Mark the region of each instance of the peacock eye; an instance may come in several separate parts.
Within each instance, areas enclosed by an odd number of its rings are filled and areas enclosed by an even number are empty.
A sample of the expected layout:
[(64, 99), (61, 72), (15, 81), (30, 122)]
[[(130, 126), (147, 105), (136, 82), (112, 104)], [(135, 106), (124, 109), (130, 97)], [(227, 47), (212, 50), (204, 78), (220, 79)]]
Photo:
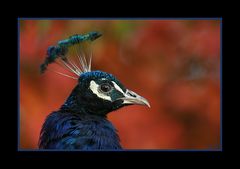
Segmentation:
[(103, 83), (105, 84), (100, 85), (100, 89), (101, 91), (106, 93), (110, 91), (111, 91), (112, 87), (110, 84), (109, 84)]

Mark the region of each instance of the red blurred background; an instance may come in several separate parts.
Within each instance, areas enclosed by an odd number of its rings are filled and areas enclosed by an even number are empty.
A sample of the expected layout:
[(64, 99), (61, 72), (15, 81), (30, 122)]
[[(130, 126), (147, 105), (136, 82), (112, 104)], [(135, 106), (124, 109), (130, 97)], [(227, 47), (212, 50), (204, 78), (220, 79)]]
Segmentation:
[(20, 149), (37, 149), (38, 140), (41, 127), (47, 115), (51, 112), (58, 109), (64, 102), (76, 84), (76, 81), (50, 72), (40, 75), (39, 68), (45, 57), (48, 46), (54, 45), (60, 40), (65, 39), (74, 34), (80, 34), (92, 31), (102, 31), (103, 36), (94, 42), (93, 48), (94, 52), (92, 69), (105, 71), (113, 74), (128, 88), (138, 93), (148, 99), (151, 105), (150, 109), (143, 106), (128, 106), (109, 114), (108, 117), (118, 130), (122, 145), (126, 149), (221, 149), (220, 140), (220, 20), (214, 20), (26, 20), (20, 19), (20, 118)]

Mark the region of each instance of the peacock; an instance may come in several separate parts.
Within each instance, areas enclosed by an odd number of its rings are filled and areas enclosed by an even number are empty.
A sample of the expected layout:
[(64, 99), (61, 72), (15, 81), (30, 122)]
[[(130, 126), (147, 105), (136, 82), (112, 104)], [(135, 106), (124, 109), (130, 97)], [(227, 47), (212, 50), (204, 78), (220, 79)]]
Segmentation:
[(108, 113), (129, 105), (134, 105), (134, 104), (150, 106), (149, 102), (147, 100), (136, 93), (128, 89), (112, 74), (97, 70), (93, 71), (91, 69), (92, 51), (92, 42), (103, 35), (100, 33), (95, 31), (84, 34), (78, 34), (71, 36), (67, 39), (59, 41), (56, 46), (50, 46), (47, 51), (47, 56), (40, 68), (42, 74), (47, 70), (53, 70), (49, 68), (50, 64), (55, 63), (74, 74), (74, 76), (65, 73), (54, 71), (57, 73), (74, 79), (78, 82), (63, 105), (56, 111), (54, 111), (47, 116), (41, 130), (39, 140), (39, 149), (90, 150), (119, 150), (123, 149), (120, 143), (120, 139), (117, 131), (111, 122), (107, 118)]

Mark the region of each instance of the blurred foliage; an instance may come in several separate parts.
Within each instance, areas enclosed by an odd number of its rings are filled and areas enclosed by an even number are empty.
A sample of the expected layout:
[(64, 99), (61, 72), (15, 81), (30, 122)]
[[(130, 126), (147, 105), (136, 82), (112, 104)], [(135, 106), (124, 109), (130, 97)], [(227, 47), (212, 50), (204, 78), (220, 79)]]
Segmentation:
[(39, 133), (44, 120), (49, 113), (59, 108), (64, 102), (75, 85), (75, 81), (50, 72), (40, 75), (39, 68), (46, 55), (47, 47), (74, 34), (80, 34), (96, 30), (103, 33), (103, 37), (96, 41), (93, 46), (94, 52), (92, 70), (102, 70), (116, 75), (123, 84), (148, 99), (152, 107), (130, 106), (109, 114), (109, 118), (118, 129), (123, 147), (127, 149), (211, 149), (220, 148), (220, 21), (208, 20), (20, 20), (20, 148), (33, 149), (37, 148)]

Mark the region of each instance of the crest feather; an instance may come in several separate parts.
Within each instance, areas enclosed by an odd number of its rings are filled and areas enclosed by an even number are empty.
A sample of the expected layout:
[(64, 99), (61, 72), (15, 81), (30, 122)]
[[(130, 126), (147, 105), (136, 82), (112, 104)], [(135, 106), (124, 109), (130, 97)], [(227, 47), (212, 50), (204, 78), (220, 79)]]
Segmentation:
[(81, 34), (78, 34), (71, 36), (67, 39), (59, 41), (56, 46), (50, 46), (47, 51), (47, 58), (46, 56), (44, 63), (40, 66), (40, 70), (42, 74), (43, 73), (47, 70), (51, 70), (52, 69), (48, 69), (49, 64), (53, 63), (57, 63), (61, 67), (77, 76), (78, 77), (74, 77), (70, 75), (56, 71), (53, 71), (64, 76), (74, 78), (72, 79), (76, 79), (83, 73), (92, 71), (91, 70), (91, 66), (92, 56), (93, 54), (91, 44), (92, 46), (92, 41), (93, 41), (101, 36), (102, 36), (102, 34), (98, 32), (90, 32), (90, 33), (79, 35)]

